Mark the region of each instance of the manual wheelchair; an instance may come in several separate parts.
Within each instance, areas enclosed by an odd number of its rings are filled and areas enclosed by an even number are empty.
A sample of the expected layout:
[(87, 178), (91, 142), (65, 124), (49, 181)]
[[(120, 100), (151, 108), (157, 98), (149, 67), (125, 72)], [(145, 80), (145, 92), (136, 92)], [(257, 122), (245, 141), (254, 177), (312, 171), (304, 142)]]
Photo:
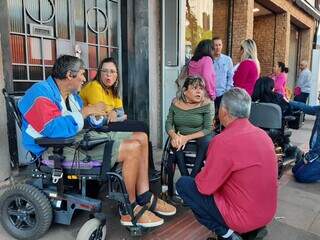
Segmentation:
[[(105, 195), (108, 199), (115, 200), (119, 203), (120, 209), (135, 219), (132, 212), (128, 196), (120, 170), (116, 165), (112, 169), (106, 156), (103, 162), (89, 159), (85, 161), (74, 161), (72, 162), (64, 161), (63, 148), (67, 147), (71, 147), (85, 151), (90, 150), (97, 146), (103, 144), (110, 145), (114, 143), (106, 139), (94, 139), (85, 133), (83, 139), (79, 142), (75, 138), (59, 139), (42, 138), (36, 139), (36, 143), (41, 146), (53, 149), (52, 154), (46, 159), (32, 155), (32, 160), (27, 168), (28, 172), (28, 176), (24, 183), (14, 184), (8, 187), (4, 193), (0, 196), (0, 221), (5, 230), (11, 235), (18, 239), (37, 239), (44, 235), (53, 222), (67, 225), (71, 224), (72, 218), (76, 210), (82, 210), (90, 213), (91, 219), (82, 226), (77, 236), (77, 240), (102, 240), (106, 239), (106, 216), (102, 212), (102, 201), (96, 197), (101, 189), (97, 186), (106, 185)], [(3, 88), (3, 92), (8, 108), (8, 112), (12, 114), (20, 129), (23, 121), (16, 104), (14, 94), (10, 94)], [(144, 230), (141, 226), (137, 226), (136, 221), (133, 220), (133, 226), (128, 227), (132, 236), (140, 236)]]
[[(166, 141), (162, 154), (161, 163), (161, 179), (162, 193), (162, 197), (174, 201), (180, 201), (176, 196), (174, 188), (174, 178), (177, 166), (172, 148), (170, 142), (170, 137)], [(185, 147), (182, 151), (183, 151), (185, 163), (188, 171), (194, 167), (197, 151), (197, 142), (194, 140), (192, 140), (187, 143)]]

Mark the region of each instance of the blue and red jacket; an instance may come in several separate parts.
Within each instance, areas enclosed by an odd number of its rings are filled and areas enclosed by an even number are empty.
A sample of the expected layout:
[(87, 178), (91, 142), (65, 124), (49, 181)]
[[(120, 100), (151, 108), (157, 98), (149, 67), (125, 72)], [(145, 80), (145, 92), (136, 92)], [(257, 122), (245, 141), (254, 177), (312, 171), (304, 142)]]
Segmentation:
[(75, 93), (69, 95), (69, 103), (71, 111), (67, 109), (65, 102), (53, 78), (51, 76), (46, 80), (34, 84), (30, 89), (28, 89), (23, 97), (19, 102), (18, 107), (23, 117), (22, 128), (22, 138), (24, 146), (27, 150), (38, 156), (42, 154), (45, 148), (41, 147), (35, 143), (34, 139), (39, 137), (62, 138), (74, 137), (79, 131), (81, 131), (84, 125), (84, 120), (81, 111), (83, 103), (79, 95)]

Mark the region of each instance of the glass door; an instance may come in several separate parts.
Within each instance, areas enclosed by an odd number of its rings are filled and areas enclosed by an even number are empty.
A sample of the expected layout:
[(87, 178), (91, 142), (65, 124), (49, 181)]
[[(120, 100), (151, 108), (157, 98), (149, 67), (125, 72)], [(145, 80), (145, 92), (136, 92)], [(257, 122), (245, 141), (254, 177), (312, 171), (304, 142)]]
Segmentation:
[(13, 81), (13, 86), (15, 91), (25, 91), (35, 82), (45, 79), (51, 74), (51, 70), (56, 58), (62, 54), (69, 54), (77, 56), (83, 59), (86, 64), (88, 71), (87, 79), (92, 79), (95, 75), (100, 60), (108, 56), (115, 57), (121, 66), (120, 61), (121, 57), (120, 4), (120, 0), (8, 0), (10, 28), (10, 41), (12, 61)]

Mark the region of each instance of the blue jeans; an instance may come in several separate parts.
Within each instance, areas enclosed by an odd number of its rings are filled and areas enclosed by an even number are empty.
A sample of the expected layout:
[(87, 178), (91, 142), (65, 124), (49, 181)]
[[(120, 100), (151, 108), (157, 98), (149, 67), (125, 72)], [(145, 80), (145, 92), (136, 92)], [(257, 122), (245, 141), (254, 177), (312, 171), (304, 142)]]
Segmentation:
[(294, 97), (294, 101), (296, 101), (306, 103), (309, 96), (309, 93), (301, 92), (301, 94), (297, 96)]
[(186, 205), (191, 208), (196, 218), (201, 224), (205, 226), (210, 230), (215, 232), (218, 236), (222, 236), (226, 234), (229, 229), (226, 224), (219, 210), (216, 205), (213, 197), (204, 195), (199, 192), (196, 185), (194, 178), (187, 176), (183, 176), (176, 182), (176, 188), (180, 196), (183, 200)]
[[(318, 155), (317, 154), (313, 154), (307, 153), (307, 157), (306, 155), (304, 159), (308, 162), (306, 164), (304, 160), (301, 160), (295, 164), (295, 165), (292, 169), (295, 178), (298, 182), (305, 183), (311, 183), (320, 181), (320, 160)], [(310, 157), (310, 162), (309, 160)]]
[[(199, 171), (200, 171), (203, 164), (204, 159), (205, 159), (208, 146), (212, 138), (212, 137), (211, 133), (200, 138), (196, 139), (197, 151), (193, 169), (190, 175), (194, 178)], [(185, 161), (184, 157), (185, 158), (184, 154), (182, 150), (178, 151), (174, 151), (175, 159), (179, 169), (182, 176), (189, 176), (189, 174)]]
[(300, 110), (304, 112), (305, 114), (312, 115), (316, 115), (319, 111), (320, 113), (320, 105), (315, 106), (311, 106), (306, 104), (302, 102), (296, 101), (290, 101), (289, 104), (292, 110)]

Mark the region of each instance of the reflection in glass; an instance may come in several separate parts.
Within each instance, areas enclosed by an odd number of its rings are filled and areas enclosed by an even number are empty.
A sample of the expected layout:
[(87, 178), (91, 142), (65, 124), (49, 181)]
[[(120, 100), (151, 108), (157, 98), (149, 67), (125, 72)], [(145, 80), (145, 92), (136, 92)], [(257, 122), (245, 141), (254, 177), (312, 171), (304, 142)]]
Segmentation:
[(37, 0), (27, 0), (29, 1), (24, 1), (25, 7), (26, 9), (32, 17), (31, 19), (27, 13), (27, 23), (37, 23), (32, 18), (39, 20), (40, 20), (40, 14), (39, 1)]
[(12, 65), (13, 73), (13, 79), (16, 80), (26, 80), (27, 78), (27, 70), (26, 66), (20, 66), (22, 65), (16, 66), (18, 65)]
[(118, 17), (118, 4), (110, 1), (108, 1), (109, 11), (108, 10), (109, 16), (109, 38), (109, 45), (117, 47), (118, 45), (117, 39), (118, 37), (117, 29)]
[(41, 40), (40, 38), (30, 37), (28, 39), (29, 59), (29, 63), (32, 64), (42, 64), (41, 58), (42, 60), (41, 47)]
[(25, 51), (24, 36), (14, 35), (10, 35), (10, 42), (11, 50), (12, 62), (15, 63), (25, 63)]
[(23, 92), (25, 91), (32, 86), (35, 82), (15, 82), (13, 83), (14, 91), (19, 91), (17, 92), (23, 91)]
[[(98, 20), (99, 38), (99, 44), (102, 45), (107, 45), (107, 30), (103, 32), (102, 31), (104, 30), (108, 23), (108, 19), (104, 18), (106, 17), (100, 12), (98, 14)], [(107, 1), (105, 0), (101, 0), (97, 2), (97, 7), (98, 7), (103, 11), (106, 16), (108, 16), (107, 7)]]
[(97, 70), (95, 69), (89, 69), (89, 74), (88, 79), (89, 81), (94, 80), (95, 77), (97, 73)]
[[(44, 22), (45, 21), (49, 20), (52, 16), (52, 14), (57, 13), (57, 10), (55, 13), (53, 7), (48, 0), (40, 0), (41, 2), (41, 18)], [(45, 25), (48, 25), (54, 27), (54, 18), (52, 18), (50, 22), (46, 22)], [(59, 0), (55, 2), (60, 2), (64, 0)]]
[(55, 40), (43, 39), (43, 49), (44, 57), (43, 55), (44, 60), (44, 64), (47, 65), (53, 65), (55, 61), (56, 57), (56, 45), (55, 47), (56, 42)]
[(118, 56), (119, 58), (118, 53), (118, 49), (111, 48), (109, 49), (110, 53), (110, 57), (113, 57), (119, 64), (119, 61)]
[(89, 68), (97, 68), (97, 48), (94, 46), (89, 46)]
[(8, 1), (8, 10), (10, 21), (10, 31), (14, 32), (18, 32), (23, 33), (24, 31), (23, 15), (23, 11), (22, 0), (10, 0), (12, 1)]
[(90, 43), (97, 44), (97, 38), (96, 33), (92, 31), (89, 27), (89, 26), (94, 30), (98, 29), (97, 28), (97, 12), (94, 8), (93, 10), (92, 7), (95, 7), (95, 1), (89, 0), (90, 1), (86, 1), (86, 6), (87, 10), (86, 10), (88, 35), (88, 42)]
[[(58, 33), (57, 33), (59, 38), (67, 39), (71, 38), (69, 36), (69, 16), (68, 12), (69, 10), (68, 1), (66, 0), (59, 0), (55, 2), (56, 12), (57, 29)], [(78, 8), (76, 12), (75, 10), (75, 14), (76, 16), (79, 10)], [(77, 17), (75, 23), (76, 25), (77, 23)], [(81, 4), (77, 4), (77, 6), (79, 5)]]
[(100, 63), (104, 58), (108, 57), (108, 49), (104, 47), (100, 47)]
[(75, 23), (74, 21), (75, 27), (75, 33), (76, 41), (85, 42), (85, 18), (84, 1), (82, 0), (78, 0), (77, 3), (77, 9), (74, 10), (75, 16)]
[(30, 80), (42, 80), (44, 79), (43, 74), (42, 67), (38, 66), (30, 66), (29, 69)]
[(45, 78), (47, 79), (52, 73), (52, 67), (45, 67)]
[(186, 25), (185, 38), (186, 60), (190, 59), (199, 41), (203, 39), (212, 39), (213, 23), (212, 25), (213, 17), (213, 0), (204, 0), (200, 1), (194, 0), (186, 0)]

